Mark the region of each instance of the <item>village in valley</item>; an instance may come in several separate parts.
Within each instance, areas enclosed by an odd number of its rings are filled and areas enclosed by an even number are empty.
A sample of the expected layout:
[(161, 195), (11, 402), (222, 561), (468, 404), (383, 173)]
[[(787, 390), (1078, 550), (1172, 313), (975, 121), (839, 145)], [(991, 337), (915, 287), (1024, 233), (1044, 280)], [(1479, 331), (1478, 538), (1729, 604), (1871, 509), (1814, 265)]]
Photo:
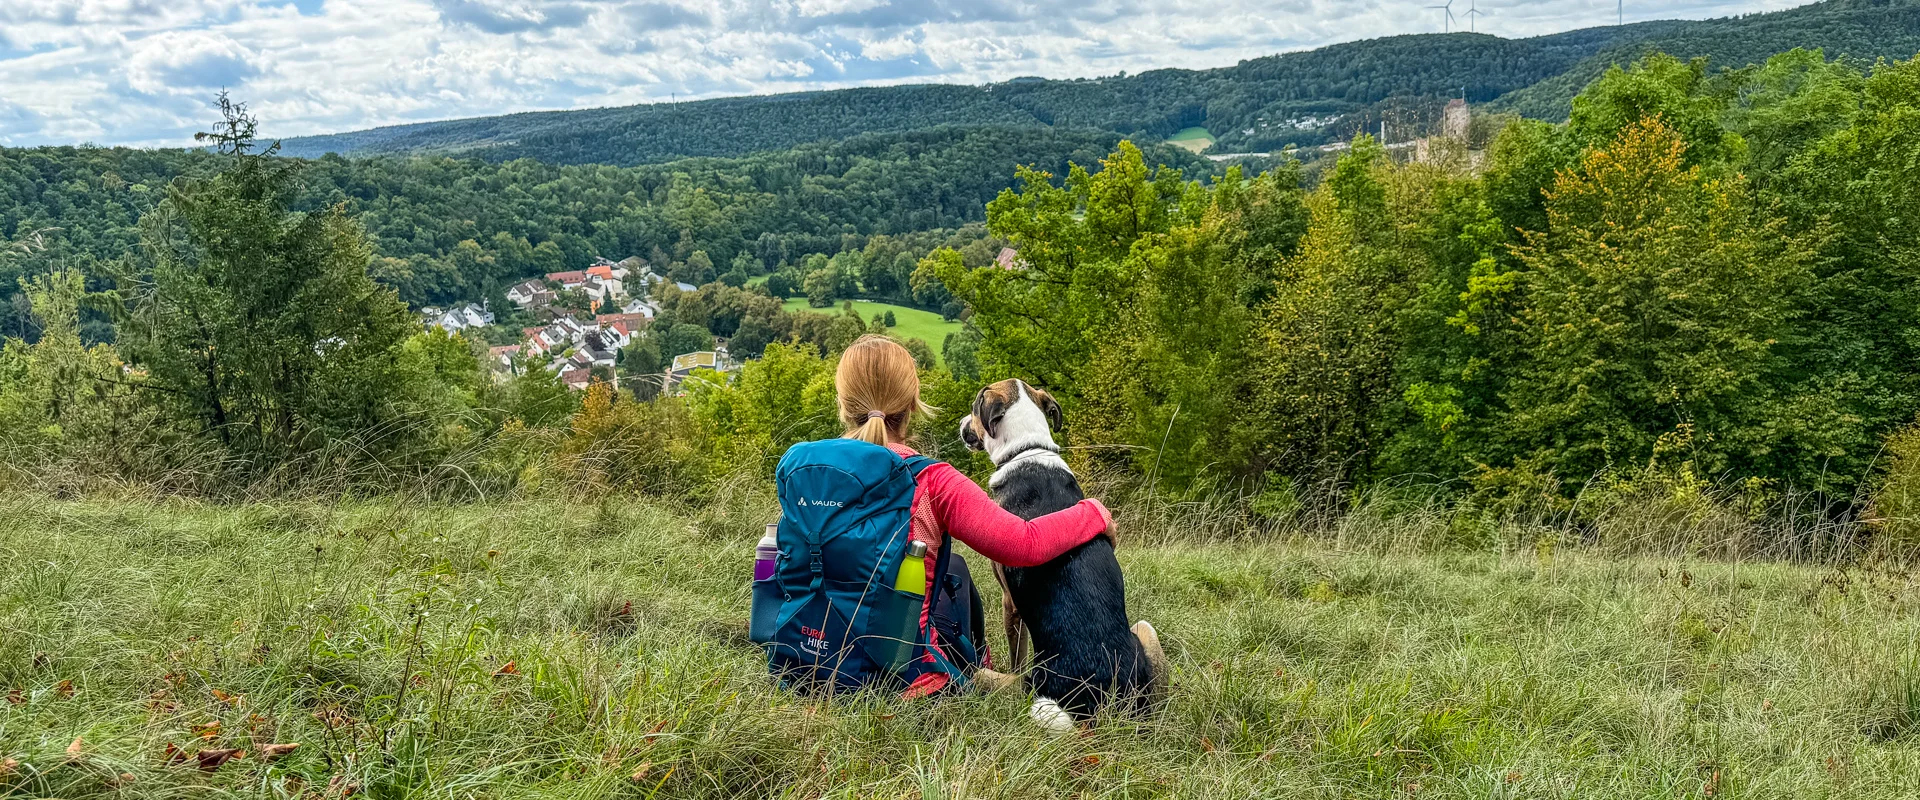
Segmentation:
[[(653, 272), (643, 259), (634, 256), (618, 262), (600, 258), (584, 270), (553, 272), (517, 283), (506, 290), (505, 297), (518, 316), (542, 323), (519, 328), (518, 343), (489, 346), (485, 363), (498, 380), (532, 369), (545, 369), (558, 375), (561, 383), (574, 391), (584, 390), (596, 380), (607, 380), (619, 389), (618, 355), (659, 314), (660, 306), (651, 299), (667, 285), (680, 292), (697, 291), (694, 285), (674, 282)], [(484, 329), (497, 326), (503, 319), (483, 301), (446, 309), (430, 307), (420, 310), (424, 323), (452, 334), (478, 334)], [(643, 377), (661, 380), (661, 390), (668, 391), (697, 369), (726, 372), (739, 366), (729, 358), (725, 339), (718, 339), (713, 349), (677, 355), (661, 374)]]

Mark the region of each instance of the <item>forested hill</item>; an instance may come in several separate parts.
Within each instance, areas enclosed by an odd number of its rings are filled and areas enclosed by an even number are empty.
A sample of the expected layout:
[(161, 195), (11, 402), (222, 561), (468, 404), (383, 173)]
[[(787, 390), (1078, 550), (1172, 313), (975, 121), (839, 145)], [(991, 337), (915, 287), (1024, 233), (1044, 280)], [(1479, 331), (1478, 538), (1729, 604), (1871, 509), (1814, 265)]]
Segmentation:
[[(872, 235), (949, 230), (984, 220), (986, 203), (1014, 183), (1013, 165), (1028, 164), (1064, 175), (1070, 163), (1093, 165), (1119, 145), (1118, 134), (970, 126), (862, 136), (742, 157), (694, 159), (622, 168), (517, 161), (503, 164), (429, 157), (323, 158), (304, 164), (298, 210), (313, 210), (340, 204), (364, 226), (376, 251), (375, 274), (414, 306), (484, 299), (533, 274), (586, 267), (596, 257), (648, 256), (663, 265), (701, 252), (722, 270), (744, 254), (760, 262), (756, 272), (861, 245)], [(32, 333), (19, 278), (60, 265), (106, 264), (137, 250), (141, 218), (159, 203), (173, 178), (205, 176), (217, 159), (205, 151), (75, 147), (0, 149), (0, 246), (44, 230), (47, 250), (34, 260), (0, 260), (0, 337)], [(1218, 166), (1177, 148), (1156, 145), (1147, 151), (1154, 162), (1182, 167), (1189, 178), (1204, 179)], [(714, 276), (689, 274), (684, 278), (703, 283)]]
[(1420, 127), (1443, 100), (1463, 94), (1469, 101), (1540, 118), (1564, 118), (1570, 98), (1607, 67), (1657, 50), (1685, 58), (1706, 57), (1717, 67), (1741, 67), (1794, 47), (1823, 48), (1829, 56), (1864, 60), (1911, 57), (1920, 50), (1920, 0), (1831, 0), (1785, 11), (1704, 21), (1660, 21), (1580, 30), (1520, 40), (1465, 33), (1396, 36), (1265, 57), (1213, 70), (1157, 70), (1130, 76), (1070, 80), (1023, 79), (983, 86), (927, 85), (866, 88), (574, 111), (528, 113), (387, 127), (351, 133), (286, 139), (287, 155), (446, 153), (502, 161), (525, 157), (556, 163), (644, 164), (694, 156), (733, 156), (870, 133), (911, 131), (945, 124), (1092, 129), (1143, 138), (1162, 137), (1191, 126), (1205, 126), (1217, 137), (1214, 152), (1269, 151), (1283, 146), (1345, 139), (1385, 118), (1400, 126)]

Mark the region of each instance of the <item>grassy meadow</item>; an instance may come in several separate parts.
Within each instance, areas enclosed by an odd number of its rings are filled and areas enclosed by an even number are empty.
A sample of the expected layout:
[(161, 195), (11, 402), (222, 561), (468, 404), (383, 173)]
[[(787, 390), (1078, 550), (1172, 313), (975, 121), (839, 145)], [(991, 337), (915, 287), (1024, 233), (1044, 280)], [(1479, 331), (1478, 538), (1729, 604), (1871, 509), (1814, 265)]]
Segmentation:
[[(854, 309), (869, 323), (875, 315), (891, 311), (895, 314), (897, 325), (889, 330), (902, 339), (921, 338), (934, 350), (937, 365), (943, 357), (941, 350), (946, 335), (961, 331), (961, 323), (945, 320), (938, 313), (910, 307), (864, 300), (853, 300)], [(794, 297), (784, 301), (783, 309), (787, 311), (817, 311), (838, 314), (843, 301), (836, 301), (833, 306), (823, 309), (810, 308), (805, 297)]]
[(1166, 143), (1181, 147), (1197, 154), (1202, 153), (1213, 145), (1216, 139), (1205, 127), (1187, 127), (1166, 138)]
[(772, 506), (762, 490), (733, 488), (697, 509), (635, 500), (502, 502), (454, 506), (397, 502), (216, 504), (0, 496), (0, 796), (33, 797), (997, 797), (1548, 798), (1705, 797), (1892, 798), (1920, 796), (1920, 587), (1899, 571), (1609, 554), (1548, 539), (1502, 552), (1428, 549), (1386, 521), (1268, 542), (1188, 541), (1122, 510), (1131, 609), (1158, 625), (1175, 666), (1170, 702), (1157, 717), (1103, 720), (1080, 734), (1053, 739), (1030, 726), (1016, 692), (905, 702), (874, 696), (829, 701), (776, 689), (745, 634), (746, 581), (755, 533)]

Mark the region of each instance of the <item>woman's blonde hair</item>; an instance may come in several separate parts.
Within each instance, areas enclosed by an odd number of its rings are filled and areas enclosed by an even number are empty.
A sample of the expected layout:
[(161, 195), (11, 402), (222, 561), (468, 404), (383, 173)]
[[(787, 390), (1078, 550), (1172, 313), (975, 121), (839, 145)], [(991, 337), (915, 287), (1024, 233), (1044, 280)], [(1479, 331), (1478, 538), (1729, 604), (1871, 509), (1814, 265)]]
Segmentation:
[(911, 354), (897, 342), (880, 335), (868, 334), (857, 339), (841, 356), (835, 378), (841, 420), (847, 428), (846, 437), (883, 445), (887, 443), (890, 429), (903, 439), (913, 412), (934, 413), (920, 398), (920, 384), (916, 362)]

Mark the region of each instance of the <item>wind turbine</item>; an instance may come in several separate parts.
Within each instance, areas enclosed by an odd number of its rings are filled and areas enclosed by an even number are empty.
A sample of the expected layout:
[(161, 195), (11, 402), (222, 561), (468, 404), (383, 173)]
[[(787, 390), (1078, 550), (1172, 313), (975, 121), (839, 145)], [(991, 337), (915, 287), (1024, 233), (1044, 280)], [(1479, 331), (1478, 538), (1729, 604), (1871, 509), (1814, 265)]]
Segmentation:
[(1470, 28), (1470, 32), (1477, 32), (1476, 18), (1486, 14), (1477, 10), (1477, 0), (1471, 0), (1471, 4), (1469, 10), (1464, 14), (1469, 20)]
[(1451, 3), (1455, 0), (1447, 0), (1446, 4), (1425, 6), (1429, 9), (1442, 9), (1444, 13), (1443, 20), (1443, 32), (1450, 32), (1450, 24), (1453, 20), (1454, 16), (1451, 12)]
[(1616, 26), (1623, 26), (1624, 16), (1623, 12), (1624, 8), (1624, 0), (1617, 0), (1616, 13), (1617, 17)]

